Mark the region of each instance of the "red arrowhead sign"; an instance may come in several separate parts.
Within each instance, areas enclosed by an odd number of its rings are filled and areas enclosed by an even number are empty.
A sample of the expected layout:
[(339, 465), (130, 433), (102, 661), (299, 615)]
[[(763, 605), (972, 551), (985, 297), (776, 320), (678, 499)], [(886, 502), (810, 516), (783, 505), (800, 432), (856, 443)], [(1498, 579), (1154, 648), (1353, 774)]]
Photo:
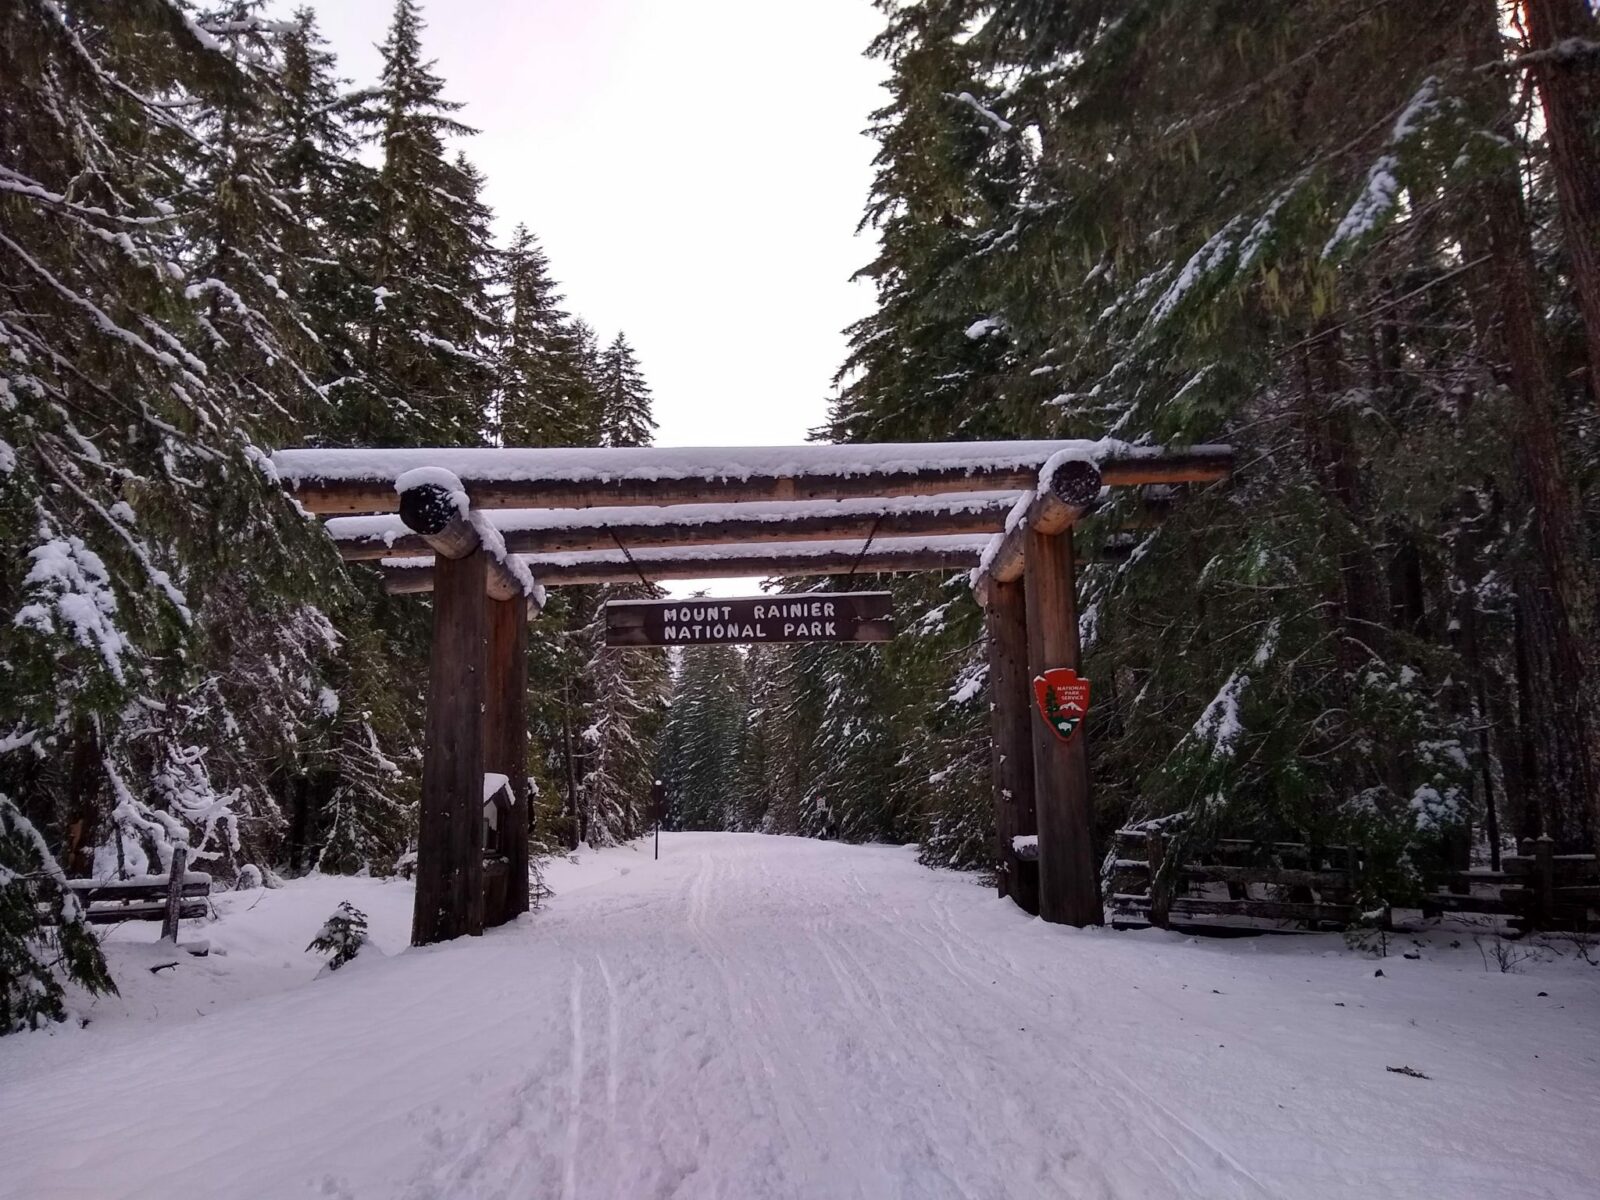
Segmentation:
[(1070, 742), (1086, 717), (1090, 700), (1090, 683), (1071, 668), (1053, 668), (1034, 678), (1033, 683), (1038, 708), (1046, 723), (1061, 741)]

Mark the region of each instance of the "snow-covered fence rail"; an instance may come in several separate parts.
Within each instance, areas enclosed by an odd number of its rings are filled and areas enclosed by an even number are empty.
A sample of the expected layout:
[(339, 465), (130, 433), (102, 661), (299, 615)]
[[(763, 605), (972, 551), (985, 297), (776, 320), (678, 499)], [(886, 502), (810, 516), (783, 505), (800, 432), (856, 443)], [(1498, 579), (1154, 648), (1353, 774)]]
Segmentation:
[(1452, 872), (1440, 877), (1420, 904), (1424, 916), (1461, 913), (1506, 917), (1514, 928), (1525, 930), (1600, 930), (1600, 861), (1592, 854), (1554, 854), (1554, 843), (1548, 839), (1523, 839), (1517, 855), (1502, 855), (1500, 871), (1478, 870)]
[[(1114, 925), (1236, 929), (1239, 922), (1291, 922), (1312, 927), (1348, 927), (1373, 917), (1354, 902), (1364, 857), (1358, 848), (1230, 839), (1216, 840), (1190, 859), (1162, 870), (1167, 851), (1166, 831), (1158, 827), (1120, 830), (1103, 874)], [(1592, 854), (1556, 855), (1549, 840), (1524, 840), (1517, 855), (1503, 856), (1500, 870), (1443, 871), (1428, 878), (1425, 892), (1415, 907), (1425, 920), (1451, 913), (1502, 918), (1514, 930), (1600, 930), (1600, 861)], [(1388, 907), (1378, 910), (1383, 924), (1393, 921)]]
[(1120, 830), (1105, 873), (1112, 924), (1125, 927), (1148, 924), (1189, 928), (1217, 927), (1232, 922), (1294, 922), (1312, 927), (1342, 927), (1355, 923), (1362, 914), (1353, 901), (1360, 864), (1359, 852), (1343, 846), (1316, 847), (1301, 843), (1222, 839), (1210, 844), (1202, 857), (1166, 865), (1167, 831), (1158, 826)]
[(179, 879), (169, 875), (148, 875), (118, 880), (75, 879), (67, 881), (67, 885), (84, 907), (86, 919), (94, 924), (106, 924), (129, 920), (165, 920), (171, 905), (176, 903), (178, 919), (204, 917), (209, 910), (208, 898), (213, 880), (208, 873), (184, 871)]

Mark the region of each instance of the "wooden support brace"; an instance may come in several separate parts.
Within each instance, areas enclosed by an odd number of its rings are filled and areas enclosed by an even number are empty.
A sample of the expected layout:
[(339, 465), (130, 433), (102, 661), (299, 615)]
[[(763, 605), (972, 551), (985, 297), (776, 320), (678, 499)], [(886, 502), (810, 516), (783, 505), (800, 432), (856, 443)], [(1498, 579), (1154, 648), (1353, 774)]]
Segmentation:
[(1097, 498), (1103, 485), (1103, 475), (1094, 463), (1083, 460), (1070, 460), (1059, 464), (1041, 484), (1022, 519), (1012, 524), (1001, 536), (999, 548), (989, 559), (982, 576), (976, 583), (977, 596), (981, 604), (990, 582), (1012, 582), (1022, 577), (1030, 534), (1057, 535), (1068, 531)]
[(434, 617), (428, 693), (412, 944), (424, 945), (484, 930), (481, 827), (483, 805), (486, 608), (487, 553), (479, 548), (461, 558), (438, 557), (434, 574)]
[[(1037, 713), (1031, 718), (1036, 814), (1039, 840), (1040, 916), (1047, 921), (1082, 926), (1103, 924), (1100, 890), (1093, 849), (1086, 728), (1080, 727), (1070, 741), (1062, 741)], [(1061, 533), (1027, 532), (1024, 579), (1030, 678), (1057, 667), (1079, 668), (1080, 652), (1071, 528)]]
[[(420, 537), (439, 559), (460, 559), (479, 549), (481, 542), (478, 530), (458, 506), (450, 490), (436, 484), (422, 484), (408, 489), (399, 496), (399, 513), (403, 523)], [(522, 594), (523, 589), (504, 563), (486, 554), (485, 591), (492, 598), (503, 601)]]
[(1010, 896), (1019, 907), (1036, 916), (1039, 911), (1037, 862), (1019, 859), (1012, 839), (1036, 834), (1028, 645), (1023, 584), (1015, 582), (993, 584), (989, 590), (985, 611), (988, 649), (992, 769), (996, 839), (995, 855), (999, 895)]

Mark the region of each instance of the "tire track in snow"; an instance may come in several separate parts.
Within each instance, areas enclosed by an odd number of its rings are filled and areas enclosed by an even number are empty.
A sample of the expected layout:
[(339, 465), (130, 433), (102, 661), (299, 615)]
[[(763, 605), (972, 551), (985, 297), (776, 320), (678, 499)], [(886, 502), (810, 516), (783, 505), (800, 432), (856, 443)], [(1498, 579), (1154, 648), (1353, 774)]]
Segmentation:
[[(801, 1165), (804, 1179), (818, 1175), (817, 1149), (830, 1144), (809, 1114), (825, 1113), (835, 1098), (819, 1094), (809, 1076), (809, 1064), (796, 1054), (795, 1039), (773, 1035), (784, 1029), (789, 1015), (783, 1007), (797, 997), (786, 992), (779, 997), (785, 1005), (773, 1006), (766, 992), (775, 991), (773, 978), (758, 974), (754, 987), (733, 969), (734, 958), (723, 931), (731, 919), (745, 918), (758, 899), (731, 885), (737, 880), (749, 884), (756, 876), (742, 856), (702, 856), (701, 873), (696, 880), (697, 901), (691, 923), (700, 949), (715, 970), (725, 998), (730, 1024), (724, 1032), (745, 1079), (752, 1115), (759, 1114), (758, 1096), (791, 1163), (790, 1171)], [(737, 900), (738, 910), (728, 903), (721, 904), (721, 922), (709, 920), (713, 898)], [(764, 861), (760, 865), (763, 878), (771, 874)], [(797, 1103), (796, 1092), (804, 1092), (804, 1104)]]
[(582, 1130), (582, 1094), (585, 1048), (585, 1040), (582, 1009), (583, 966), (579, 964), (574, 971), (570, 994), (571, 1047), (566, 1146), (564, 1158), (562, 1196), (564, 1200), (575, 1200), (577, 1193), (577, 1166)]
[[(1115, 1063), (1111, 1063), (1081, 1035), (1082, 1027), (1076, 1018), (1079, 1007), (1076, 997), (1065, 991), (1061, 996), (1072, 1010), (1072, 1018), (1068, 1021), (1075, 1065), (1088, 1077), (1103, 1097), (1115, 1099), (1128, 1125), (1140, 1125), (1190, 1167), (1195, 1186), (1214, 1186), (1214, 1170), (1219, 1167), (1262, 1197), (1273, 1196), (1269, 1188), (1230, 1153), (1216, 1137), (1199, 1128), (1164, 1103)], [(943, 924), (975, 960), (988, 962), (995, 971), (1007, 975), (1013, 996), (1020, 989), (1033, 992), (1035, 999), (1054, 1000), (1058, 994), (1046, 992), (1032, 977), (1008, 959), (1000, 962), (985, 941), (964, 931), (951, 913), (946, 899), (936, 895), (928, 900)], [(950, 941), (942, 932), (937, 938), (948, 953)], [(1187, 1136), (1182, 1139), (1173, 1136), (1173, 1128)], [(1194, 1157), (1197, 1149), (1203, 1153), (1201, 1158)]]
[(620, 1045), (619, 1006), (618, 993), (603, 955), (597, 950), (594, 956), (605, 986), (607, 1003), (607, 1027), (608, 1046), (606, 1091), (607, 1095), (608, 1123), (614, 1131), (616, 1123), (618, 1100)]

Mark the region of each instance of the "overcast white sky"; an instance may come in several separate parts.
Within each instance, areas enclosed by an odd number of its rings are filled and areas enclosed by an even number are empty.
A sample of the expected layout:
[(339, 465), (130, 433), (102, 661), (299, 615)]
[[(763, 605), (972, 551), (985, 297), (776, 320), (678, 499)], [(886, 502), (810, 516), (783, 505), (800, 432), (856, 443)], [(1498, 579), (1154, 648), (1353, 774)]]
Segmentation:
[[(522, 221), (542, 240), (571, 310), (595, 326), (603, 342), (625, 331), (654, 391), (660, 445), (793, 444), (822, 421), (845, 346), (842, 329), (871, 309), (871, 287), (848, 278), (872, 257), (873, 240), (854, 234), (868, 192), (874, 143), (860, 134), (882, 99), (882, 64), (861, 56), (882, 20), (866, 0), (466, 0), (426, 2), (424, 44), (468, 123), (481, 131), (464, 149), (487, 176), (487, 197), (502, 237)], [(339, 58), (341, 72), (361, 85), (375, 79), (393, 0), (313, 0), (322, 31)], [(750, 589), (743, 581), (715, 589), (723, 595)]]

